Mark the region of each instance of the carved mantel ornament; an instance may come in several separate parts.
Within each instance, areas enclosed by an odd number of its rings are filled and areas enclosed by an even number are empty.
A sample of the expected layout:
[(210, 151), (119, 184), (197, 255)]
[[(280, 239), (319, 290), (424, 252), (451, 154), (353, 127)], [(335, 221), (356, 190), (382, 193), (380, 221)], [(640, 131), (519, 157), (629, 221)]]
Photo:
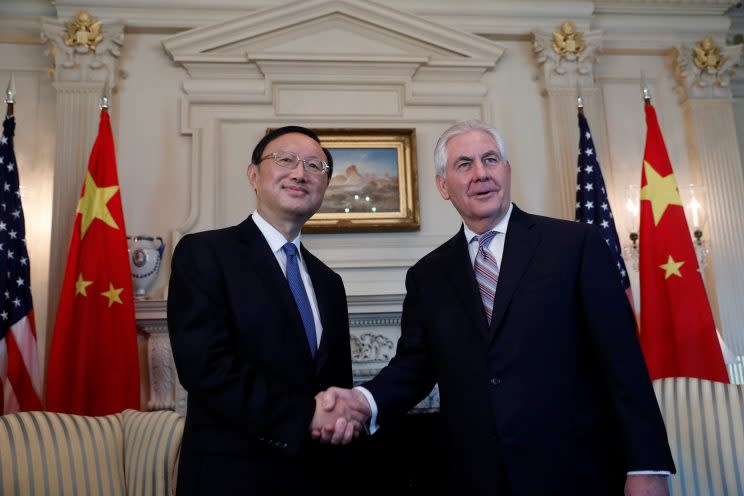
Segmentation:
[(80, 53), (86, 53), (90, 50), (95, 51), (98, 44), (103, 40), (102, 27), (102, 22), (93, 18), (88, 12), (81, 11), (75, 17), (66, 23), (67, 32), (64, 36), (64, 44), (73, 47)]
[(695, 47), (683, 46), (677, 46), (675, 62), (675, 74), (681, 85), (679, 89), (683, 96), (704, 97), (730, 97), (728, 89), (731, 77), (735, 74), (735, 67), (740, 59), (743, 45), (736, 45), (720, 47), (711, 36), (707, 36), (696, 43)]
[(565, 21), (557, 31), (553, 32), (553, 40), (552, 47), (554, 52), (564, 57), (568, 60), (575, 60), (586, 47), (582, 40), (583, 33), (576, 30), (574, 23), (570, 21)]
[[(546, 69), (545, 76), (550, 84), (557, 84), (561, 86), (573, 87), (576, 81), (575, 77), (591, 75), (593, 65), (596, 61), (596, 53), (600, 46), (602, 31), (585, 32), (577, 31), (575, 24), (570, 21), (564, 21), (554, 33), (541, 30), (533, 30), (533, 49), (535, 53), (537, 62)], [(554, 80), (556, 76), (562, 81)], [(570, 76), (564, 79), (560, 76)]]
[(42, 41), (49, 46), (48, 54), (54, 58), (54, 67), (52, 71), (56, 82), (75, 83), (102, 83), (108, 79), (111, 89), (116, 87), (118, 80), (118, 71), (116, 71), (116, 60), (120, 55), (120, 48), (124, 42), (123, 24), (118, 22), (103, 23), (86, 12), (79, 12), (75, 17), (67, 21), (55, 18), (42, 18)]

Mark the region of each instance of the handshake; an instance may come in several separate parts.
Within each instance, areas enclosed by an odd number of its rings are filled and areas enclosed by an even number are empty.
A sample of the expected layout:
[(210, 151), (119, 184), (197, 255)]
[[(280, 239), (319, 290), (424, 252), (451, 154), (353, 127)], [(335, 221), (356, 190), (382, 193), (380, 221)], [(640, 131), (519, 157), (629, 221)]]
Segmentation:
[(371, 407), (365, 396), (358, 390), (332, 387), (315, 395), (316, 405), (315, 412), (310, 427), (311, 438), (318, 440), (322, 443), (341, 444), (347, 444), (361, 432), (363, 426), (371, 416)]

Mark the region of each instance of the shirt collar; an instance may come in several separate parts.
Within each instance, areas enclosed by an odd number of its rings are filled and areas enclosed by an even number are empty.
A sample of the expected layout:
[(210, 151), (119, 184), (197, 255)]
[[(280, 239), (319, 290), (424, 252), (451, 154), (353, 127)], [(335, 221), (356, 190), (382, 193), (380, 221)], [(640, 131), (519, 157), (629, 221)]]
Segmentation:
[[(509, 219), (513, 209), (513, 203), (510, 203), (509, 207), (506, 213), (502, 218), (491, 230), (500, 233), (506, 234), (508, 226)], [(465, 237), (468, 244), (473, 241), (473, 238), (479, 234), (473, 231), (465, 224), (463, 224)]]
[[(273, 226), (264, 219), (257, 210), (252, 213), (252, 219), (261, 232), (268, 243), (273, 253), (277, 253), (287, 242), (286, 238)], [(300, 250), (301, 234), (299, 234), (294, 240), (290, 241), (296, 246), (299, 254)]]

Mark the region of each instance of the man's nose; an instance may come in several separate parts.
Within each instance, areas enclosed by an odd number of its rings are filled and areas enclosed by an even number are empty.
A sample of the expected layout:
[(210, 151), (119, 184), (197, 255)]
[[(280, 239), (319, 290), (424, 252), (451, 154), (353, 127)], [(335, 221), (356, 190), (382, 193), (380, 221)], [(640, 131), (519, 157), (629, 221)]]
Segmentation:
[(480, 158), (476, 158), (473, 163), (473, 167), (474, 175), (476, 178), (480, 179), (488, 177), (487, 170), (484, 164)]
[(306, 180), (307, 171), (305, 169), (305, 161), (300, 158), (292, 171), (291, 178), (298, 180)]

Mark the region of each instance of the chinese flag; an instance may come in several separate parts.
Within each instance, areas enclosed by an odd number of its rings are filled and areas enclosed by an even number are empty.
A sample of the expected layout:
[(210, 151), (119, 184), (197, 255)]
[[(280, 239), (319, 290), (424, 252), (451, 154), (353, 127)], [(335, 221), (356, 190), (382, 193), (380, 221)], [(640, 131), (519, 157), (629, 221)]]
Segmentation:
[(647, 135), (641, 182), (639, 259), (640, 272), (641, 308), (640, 341), (649, 371), (652, 380), (667, 377), (692, 377), (728, 383), (728, 377), (718, 339), (712, 314), (686, 220), (677, 185), (653, 106), (646, 104)]
[(92, 151), (76, 214), (49, 359), (46, 397), (48, 410), (85, 415), (106, 415), (130, 408), (139, 409), (139, 372), (132, 286), (121, 198), (118, 182), (113, 139), (108, 112), (104, 109), (101, 113), (98, 135)]

